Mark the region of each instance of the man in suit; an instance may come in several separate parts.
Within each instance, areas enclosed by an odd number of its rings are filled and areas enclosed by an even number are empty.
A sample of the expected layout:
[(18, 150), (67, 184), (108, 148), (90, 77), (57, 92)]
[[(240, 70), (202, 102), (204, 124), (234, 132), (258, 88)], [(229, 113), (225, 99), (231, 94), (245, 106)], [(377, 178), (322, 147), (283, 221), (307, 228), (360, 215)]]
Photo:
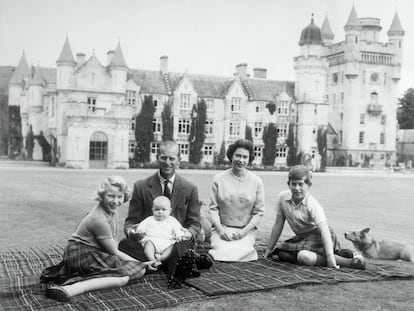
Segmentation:
[(153, 201), (156, 197), (164, 195), (170, 198), (172, 211), (171, 214), (184, 226), (183, 241), (175, 243), (171, 256), (162, 264), (168, 278), (170, 287), (170, 280), (175, 278), (174, 273), (180, 269), (183, 264), (179, 259), (191, 249), (200, 231), (200, 204), (197, 187), (176, 173), (176, 169), (179, 165), (180, 159), (179, 146), (173, 141), (165, 141), (160, 144), (157, 160), (159, 165), (159, 171), (153, 175), (143, 180), (139, 180), (135, 183), (129, 206), (128, 214), (124, 226), (124, 231), (127, 237), (119, 242), (119, 248), (120, 250), (141, 261), (146, 261), (143, 248), (139, 242), (141, 235), (136, 231), (137, 225), (147, 217), (152, 215), (152, 207)]

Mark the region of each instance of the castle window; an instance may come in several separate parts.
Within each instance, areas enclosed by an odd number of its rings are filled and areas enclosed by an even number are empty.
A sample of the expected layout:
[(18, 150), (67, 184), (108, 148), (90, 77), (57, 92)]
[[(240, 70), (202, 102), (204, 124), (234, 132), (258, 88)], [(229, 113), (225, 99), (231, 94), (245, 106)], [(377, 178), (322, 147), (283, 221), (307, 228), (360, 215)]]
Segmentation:
[(158, 101), (156, 98), (154, 101), (153, 99), (153, 104), (155, 109), (159, 108), (158, 107)]
[(342, 144), (343, 140), (343, 132), (341, 129), (339, 132), (339, 144)]
[(280, 138), (285, 138), (287, 137), (289, 124), (287, 123), (282, 123), (277, 125), (277, 137)]
[(229, 128), (229, 135), (234, 136), (239, 136), (240, 134), (240, 123), (237, 121), (230, 121)]
[(381, 115), (381, 125), (385, 125), (386, 123), (386, 115)]
[(127, 104), (131, 106), (135, 106), (136, 104), (136, 93), (137, 95), (136, 91), (132, 90), (127, 90), (126, 92), (126, 96)]
[(154, 118), (152, 123), (153, 127), (153, 132), (156, 133), (160, 133), (161, 131), (161, 120), (159, 119)]
[(362, 132), (359, 132), (359, 144), (364, 144), (364, 132), (360, 131)]
[(179, 144), (180, 154), (183, 155), (188, 155), (189, 153), (189, 144), (187, 143), (183, 144)]
[(206, 99), (206, 110), (209, 111), (214, 111), (214, 99), (208, 98), (210, 99)]
[(181, 94), (180, 107), (180, 109), (187, 110), (190, 108), (190, 94)]
[(213, 145), (204, 145), (203, 148), (203, 154), (207, 156), (209, 156), (213, 155)]
[(157, 143), (153, 142), (153, 144), (152, 142), (150, 146), (151, 150), (151, 154), (156, 155), (158, 155), (159, 145), (161, 144)]
[(382, 132), (380, 134), (380, 144), (385, 144), (385, 134), (386, 133)]
[(136, 145), (137, 144), (133, 141), (130, 141), (129, 144), (129, 153), (133, 155), (135, 151)]
[(212, 135), (213, 133), (213, 129), (214, 127), (213, 120), (206, 120), (205, 125), (205, 134), (208, 135)]
[(343, 121), (343, 113), (340, 113), (340, 120)]
[(132, 117), (131, 122), (131, 127), (130, 127), (133, 132), (135, 129), (136, 121), (136, 117), (134, 117), (136, 116)]
[(287, 101), (278, 101), (277, 104), (277, 114), (280, 115), (288, 115), (289, 107), (289, 102)]
[(191, 120), (189, 119), (179, 119), (178, 126), (178, 133), (183, 134), (189, 134), (190, 132), (190, 126)]
[(55, 98), (54, 96), (50, 98), (51, 102), (50, 117), (53, 118), (55, 117), (55, 111), (56, 111), (55, 107), (56, 109), (55, 104)]
[(287, 148), (285, 147), (281, 148), (277, 148), (276, 151), (276, 158), (286, 158), (287, 152)]
[(241, 98), (237, 97), (232, 97), (231, 100), (231, 112), (240, 112), (241, 110)]
[(88, 109), (93, 112), (96, 110), (96, 98), (92, 97), (88, 97), (87, 99)]
[(364, 125), (365, 123), (365, 114), (360, 114), (360, 125)]
[(95, 74), (93, 72), (91, 75), (91, 84), (94, 85), (95, 78)]
[(255, 146), (254, 149), (254, 157), (257, 159), (261, 159), (263, 154), (263, 147), (261, 146)]
[(254, 136), (256, 137), (260, 137), (262, 135), (263, 131), (263, 123), (261, 122), (255, 122), (254, 129)]

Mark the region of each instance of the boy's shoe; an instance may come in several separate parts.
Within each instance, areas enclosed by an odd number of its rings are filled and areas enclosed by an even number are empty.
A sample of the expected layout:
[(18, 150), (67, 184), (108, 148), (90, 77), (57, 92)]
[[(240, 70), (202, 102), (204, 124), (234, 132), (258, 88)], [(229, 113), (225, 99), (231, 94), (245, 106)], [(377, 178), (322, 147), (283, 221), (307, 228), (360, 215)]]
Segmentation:
[(63, 287), (58, 285), (52, 284), (54, 285), (49, 285), (46, 289), (46, 296), (49, 298), (51, 298), (61, 302), (67, 302), (71, 300), (71, 296), (69, 292)]
[(354, 257), (352, 260), (351, 265), (350, 263), (350, 268), (364, 270), (366, 269), (366, 262), (364, 258), (362, 257)]
[(341, 256), (339, 257), (349, 258), (353, 258), (354, 256), (352, 251), (348, 249), (339, 249), (336, 253), (336, 255)]
[(197, 255), (196, 258), (195, 262), (197, 269), (207, 269), (211, 268), (213, 264), (213, 260), (211, 256), (207, 254), (208, 255), (201, 254), (203, 255)]

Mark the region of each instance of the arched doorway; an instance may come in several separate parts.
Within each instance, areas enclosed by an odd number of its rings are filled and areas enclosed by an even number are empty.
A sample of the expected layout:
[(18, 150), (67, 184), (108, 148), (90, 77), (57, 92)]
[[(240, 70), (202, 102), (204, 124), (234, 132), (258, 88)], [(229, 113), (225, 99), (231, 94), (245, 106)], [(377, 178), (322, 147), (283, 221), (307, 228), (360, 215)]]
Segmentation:
[(89, 168), (106, 168), (107, 166), (108, 143), (108, 139), (106, 135), (102, 132), (95, 132), (91, 137), (90, 141), (89, 150)]

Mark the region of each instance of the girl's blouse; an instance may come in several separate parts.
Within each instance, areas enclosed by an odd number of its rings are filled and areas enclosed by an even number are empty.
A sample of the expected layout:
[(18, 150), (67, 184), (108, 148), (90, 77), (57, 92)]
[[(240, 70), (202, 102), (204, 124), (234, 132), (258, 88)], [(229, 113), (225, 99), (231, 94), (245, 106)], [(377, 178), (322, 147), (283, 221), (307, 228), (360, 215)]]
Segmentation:
[(230, 169), (216, 175), (213, 179), (209, 208), (210, 219), (213, 225), (220, 223), (227, 226), (242, 228), (251, 223), (257, 228), (265, 210), (264, 187), (261, 179), (246, 169), (246, 175), (242, 178), (235, 176)]
[(117, 214), (108, 214), (98, 205), (89, 212), (82, 220), (79, 224), (75, 231), (68, 240), (70, 241), (74, 241), (98, 248), (102, 248), (101, 247), (98, 241), (108, 239), (116, 239), (117, 233)]

